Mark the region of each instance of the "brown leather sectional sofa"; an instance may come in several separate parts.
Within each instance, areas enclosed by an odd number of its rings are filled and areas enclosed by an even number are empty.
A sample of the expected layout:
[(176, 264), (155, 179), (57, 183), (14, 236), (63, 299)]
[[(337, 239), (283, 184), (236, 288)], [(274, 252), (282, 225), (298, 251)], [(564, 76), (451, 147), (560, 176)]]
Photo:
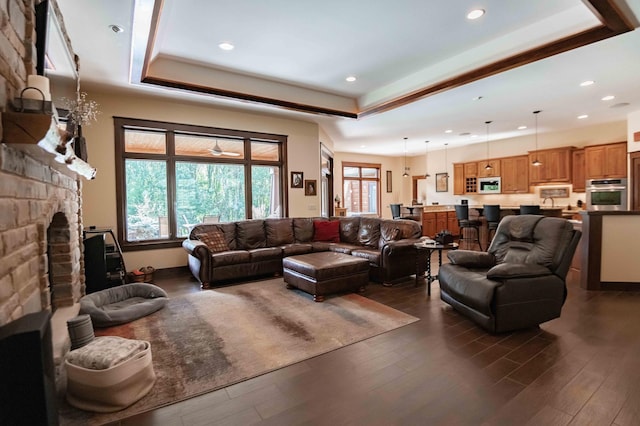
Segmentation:
[[(282, 274), (282, 258), (289, 256), (321, 251), (333, 251), (366, 258), (370, 264), (369, 274), (371, 280), (383, 283), (389, 283), (416, 273), (416, 251), (412, 245), (421, 235), (421, 227), (419, 223), (407, 220), (390, 220), (366, 217), (339, 217), (331, 220), (339, 220), (339, 242), (314, 241), (314, 221), (326, 221), (326, 218), (292, 218), (253, 220), (214, 224), (199, 224), (193, 228), (188, 239), (183, 242), (183, 246), (189, 254), (189, 268), (205, 289), (230, 280), (260, 276)], [(222, 231), (229, 250), (217, 252), (211, 252), (205, 243), (197, 239), (197, 235), (210, 231), (215, 227)]]

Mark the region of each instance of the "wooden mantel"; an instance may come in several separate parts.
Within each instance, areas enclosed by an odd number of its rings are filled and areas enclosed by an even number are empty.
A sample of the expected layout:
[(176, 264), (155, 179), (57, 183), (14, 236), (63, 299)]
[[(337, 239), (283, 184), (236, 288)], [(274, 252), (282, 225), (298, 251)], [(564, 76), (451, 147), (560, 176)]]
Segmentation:
[(24, 152), (35, 159), (57, 170), (63, 171), (68, 170), (89, 180), (95, 178), (96, 169), (75, 155), (74, 151), (71, 145), (71, 135), (59, 128), (55, 115), (39, 113), (13, 112), (3, 112), (2, 117), (2, 125), (3, 129), (2, 142), (16, 149)]

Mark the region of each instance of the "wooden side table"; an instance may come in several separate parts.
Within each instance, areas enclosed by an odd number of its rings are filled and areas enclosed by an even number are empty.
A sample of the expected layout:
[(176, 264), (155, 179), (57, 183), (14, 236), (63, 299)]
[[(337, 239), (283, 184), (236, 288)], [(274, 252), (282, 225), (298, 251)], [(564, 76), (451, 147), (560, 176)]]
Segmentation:
[(425, 278), (427, 285), (428, 295), (431, 296), (431, 282), (438, 279), (438, 275), (431, 275), (431, 256), (435, 250), (438, 252), (438, 266), (442, 266), (442, 250), (454, 250), (458, 249), (458, 243), (442, 244), (438, 243), (432, 244), (416, 243), (414, 246), (418, 252), (416, 258), (416, 277), (415, 284), (417, 287), (419, 277), (423, 270), (422, 266), (423, 256), (421, 256), (421, 252), (426, 252), (426, 267)]

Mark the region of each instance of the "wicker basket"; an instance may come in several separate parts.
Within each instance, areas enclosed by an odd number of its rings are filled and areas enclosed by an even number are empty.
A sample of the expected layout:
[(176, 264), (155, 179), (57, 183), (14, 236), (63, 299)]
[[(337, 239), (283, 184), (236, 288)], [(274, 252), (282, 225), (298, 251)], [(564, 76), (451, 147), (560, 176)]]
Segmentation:
[(153, 276), (156, 269), (151, 266), (146, 266), (139, 269), (133, 272), (128, 273), (128, 281), (131, 283), (153, 283)]

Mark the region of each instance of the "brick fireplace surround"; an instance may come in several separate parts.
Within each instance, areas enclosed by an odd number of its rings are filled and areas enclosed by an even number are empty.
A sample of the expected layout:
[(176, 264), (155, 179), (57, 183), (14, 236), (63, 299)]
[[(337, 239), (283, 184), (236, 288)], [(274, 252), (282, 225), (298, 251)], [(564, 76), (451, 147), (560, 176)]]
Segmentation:
[[(0, 132), (3, 136), (0, 152), (0, 326), (29, 313), (45, 310), (53, 311), (52, 328), (56, 363), (59, 367), (63, 355), (70, 349), (66, 320), (78, 314), (78, 300), (85, 293), (82, 239), (82, 178), (66, 168), (50, 160), (44, 150), (42, 155), (25, 153), (22, 145), (6, 140), (0, 123)], [(35, 46), (34, 9), (39, 0), (8, 0), (0, 2), (0, 52), (0, 108), (2, 112), (8, 111), (10, 102), (26, 85), (27, 75), (35, 73)]]

